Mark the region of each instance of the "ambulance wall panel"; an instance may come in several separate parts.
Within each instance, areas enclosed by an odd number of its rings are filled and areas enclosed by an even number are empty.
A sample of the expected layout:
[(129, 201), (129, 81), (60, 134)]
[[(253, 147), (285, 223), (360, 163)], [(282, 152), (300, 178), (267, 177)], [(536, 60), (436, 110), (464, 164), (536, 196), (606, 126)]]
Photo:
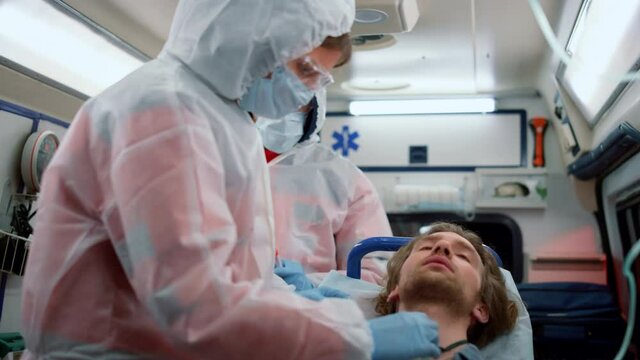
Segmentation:
[(56, 121), (40, 120), (38, 127), (38, 131), (43, 131), (48, 130), (54, 132), (61, 141), (68, 130), (68, 124)]
[[(12, 196), (6, 192), (12, 193), (16, 192), (21, 181), (20, 168), (20, 162), (23, 146), (27, 138), (32, 131), (33, 119), (0, 109), (0, 197)], [(0, 332), (19, 331), (20, 327), (21, 292), (22, 278), (15, 275), (7, 275), (8, 279), (6, 284), (3, 302), (2, 317), (0, 324)], [(0, 212), (0, 228), (5, 231), (9, 230), (10, 218), (10, 209), (2, 208)], [(6, 186), (8, 181), (10, 185)]]
[[(509, 216), (517, 222), (521, 229), (523, 237), (523, 250), (525, 259), (523, 272), (525, 281), (545, 281), (556, 280), (604, 282), (606, 277), (604, 268), (597, 271), (568, 267), (561, 269), (539, 270), (528, 260), (552, 253), (560, 257), (570, 257), (577, 253), (596, 256), (602, 255), (601, 242), (595, 217), (581, 206), (562, 160), (560, 145), (553, 127), (548, 126), (545, 136), (545, 153), (548, 193), (546, 209), (523, 209), (503, 208), (481, 209), (476, 211), (483, 213), (501, 213)], [(394, 198), (393, 187), (398, 184), (434, 186), (443, 185), (461, 187), (475, 177), (473, 170), (461, 168), (448, 170), (440, 167), (434, 171), (423, 169), (396, 171), (365, 171), (366, 175), (372, 180), (388, 212), (398, 211)], [(498, 109), (525, 109), (527, 121), (536, 116), (550, 117), (548, 109), (542, 98), (535, 96), (528, 96), (498, 100)], [(527, 127), (526, 131), (527, 149), (524, 168), (530, 168), (533, 155), (533, 132)], [(378, 164), (375, 157), (359, 160), (364, 163)], [(336, 119), (328, 118), (326, 128)], [(388, 145), (383, 141), (379, 146), (386, 149)], [(323, 139), (327, 136), (325, 132)]]
[[(31, 133), (35, 131), (46, 130), (51, 130), (62, 139), (68, 127), (67, 123), (7, 101), (0, 99), (0, 200), (7, 197), (15, 201), (13, 194), (19, 192), (23, 187), (20, 167), (20, 163), (24, 144)], [(2, 318), (0, 322), (0, 332), (19, 332), (21, 328), (22, 277), (9, 273), (5, 289), (2, 310)], [(13, 202), (9, 202), (7, 207), (0, 209), (0, 229), (9, 232)]]
[[(322, 142), (333, 147), (360, 167), (409, 167), (414, 168), (443, 167), (447, 168), (466, 167), (522, 167), (526, 150), (524, 114), (518, 111), (505, 113), (475, 114), (412, 115), (374, 116), (335, 116), (325, 123), (321, 136)], [(410, 147), (424, 147), (426, 156), (424, 162), (410, 163)]]

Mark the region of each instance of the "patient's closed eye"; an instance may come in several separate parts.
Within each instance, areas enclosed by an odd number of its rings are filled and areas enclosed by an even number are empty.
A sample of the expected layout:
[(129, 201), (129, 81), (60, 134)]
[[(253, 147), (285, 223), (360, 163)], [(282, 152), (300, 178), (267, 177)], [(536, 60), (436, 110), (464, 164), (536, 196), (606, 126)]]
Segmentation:
[(432, 249), (434, 247), (430, 246), (424, 246), (420, 248), (419, 251), (427, 250), (427, 251)]
[(457, 255), (457, 256), (463, 258), (465, 261), (470, 262), (470, 260), (468, 256), (464, 254), (460, 253), (458, 254)]

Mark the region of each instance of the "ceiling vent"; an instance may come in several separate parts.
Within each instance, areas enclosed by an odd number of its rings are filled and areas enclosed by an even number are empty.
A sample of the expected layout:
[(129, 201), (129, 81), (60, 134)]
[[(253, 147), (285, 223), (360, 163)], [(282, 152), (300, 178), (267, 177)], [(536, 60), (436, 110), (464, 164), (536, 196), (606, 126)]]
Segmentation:
[(389, 34), (406, 32), (411, 31), (417, 22), (419, 17), (419, 10), (416, 0), (356, 0), (356, 18), (352, 30), (353, 35)]

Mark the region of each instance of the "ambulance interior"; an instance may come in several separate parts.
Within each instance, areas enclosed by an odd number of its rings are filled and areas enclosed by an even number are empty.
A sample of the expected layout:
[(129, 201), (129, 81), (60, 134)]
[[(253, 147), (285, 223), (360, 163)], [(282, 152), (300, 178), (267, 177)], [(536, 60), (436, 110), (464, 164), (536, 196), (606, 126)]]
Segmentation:
[[(617, 358), (637, 359), (640, 336), (634, 288), (640, 279), (640, 263), (631, 256), (637, 255), (640, 232), (640, 45), (640, 1), (624, 0), (357, 0), (356, 21), (352, 29), (353, 54), (350, 63), (333, 71), (335, 81), (328, 89), (328, 115), (320, 140), (356, 164), (373, 182), (382, 200), (395, 236), (413, 237), (421, 233), (435, 220), (455, 221), (477, 232), (498, 254), (514, 278), (531, 316), (536, 359), (613, 359), (623, 344), (629, 348)], [(166, 39), (177, 0), (0, 0), (0, 245), (2, 265), (0, 334), (20, 332), (21, 282), (30, 239), (25, 227), (36, 219), (38, 178), (30, 175), (39, 168), (31, 150), (62, 139), (81, 104), (158, 54)]]

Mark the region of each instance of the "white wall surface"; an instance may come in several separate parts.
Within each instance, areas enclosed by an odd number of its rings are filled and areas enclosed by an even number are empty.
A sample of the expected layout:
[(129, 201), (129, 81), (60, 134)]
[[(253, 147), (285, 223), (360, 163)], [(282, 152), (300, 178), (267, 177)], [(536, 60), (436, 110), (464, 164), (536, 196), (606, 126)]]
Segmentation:
[(0, 99), (40, 112), (45, 113), (51, 116), (67, 121), (71, 121), (73, 117), (84, 101), (41, 83), (4, 66), (0, 66), (0, 85)]
[[(11, 192), (17, 191), (20, 180), (20, 159), (24, 143), (31, 131), (32, 125), (32, 120), (10, 113), (4, 111), (0, 111), (0, 183), (4, 186), (7, 181), (11, 181)], [(20, 327), (20, 316), (21, 290), (22, 278), (15, 275), (8, 275), (2, 312), (2, 319), (0, 322), (0, 332), (18, 331)], [(0, 224), (3, 230), (9, 231), (10, 215), (3, 213), (5, 209), (1, 209), (3, 214)], [(5, 194), (0, 194), (0, 196), (8, 196)]]
[[(31, 119), (8, 112), (0, 110), (0, 197), (9, 196), (18, 191), (18, 187), (22, 182), (20, 172), (20, 160), (24, 144), (31, 132), (33, 123)], [(21, 299), (22, 277), (12, 274), (8, 276), (0, 325), (0, 332), (13, 332), (20, 331)], [(60, 139), (67, 130), (62, 126), (41, 120), (38, 130), (50, 130), (55, 132)], [(10, 230), (12, 203), (9, 207), (9, 214), (5, 214), (5, 209), (0, 209), (0, 228), (6, 231)], [(11, 181), (11, 186), (8, 190), (9, 194), (3, 192), (4, 185), (7, 181)]]
[[(605, 282), (604, 266), (601, 270), (587, 270), (565, 265), (556, 269), (552, 263), (543, 270), (531, 269), (529, 258), (548, 255), (572, 257), (577, 253), (588, 255), (598, 255), (601, 251), (600, 238), (595, 217), (580, 206), (562, 161), (559, 144), (554, 129), (549, 125), (545, 138), (545, 151), (548, 192), (547, 209), (509, 209), (505, 208), (485, 209), (478, 212), (503, 213), (513, 218), (521, 228), (523, 237), (523, 250), (525, 254), (524, 272), (526, 281), (547, 281), (552, 280)], [(440, 185), (462, 186), (466, 180), (473, 181), (474, 173), (448, 172), (366, 172), (367, 176), (372, 180), (385, 204), (385, 208), (390, 212), (396, 210), (393, 188), (395, 184), (405, 184), (435, 186)], [(549, 117), (549, 110), (541, 97), (521, 97), (499, 100), (498, 109), (523, 109), (527, 111), (527, 119), (537, 116)], [(527, 161), (530, 165), (533, 154), (533, 133), (528, 129)], [(330, 117), (326, 123), (332, 122)]]
[(55, 123), (43, 120), (41, 120), (38, 127), (37, 131), (43, 131), (48, 130), (54, 132), (60, 140), (62, 140), (67, 131), (67, 128)]
[[(342, 116), (333, 118), (324, 125), (321, 137), (326, 144), (336, 144), (333, 134), (342, 134), (344, 143), (346, 136), (344, 129), (345, 125), (350, 133), (358, 133), (357, 144), (359, 149), (348, 154), (349, 159), (359, 166), (423, 167), (428, 166), (519, 166), (521, 162), (521, 122), (520, 114), (452, 114), (430, 115)], [(428, 146), (428, 160), (426, 164), (409, 164), (409, 146)]]

